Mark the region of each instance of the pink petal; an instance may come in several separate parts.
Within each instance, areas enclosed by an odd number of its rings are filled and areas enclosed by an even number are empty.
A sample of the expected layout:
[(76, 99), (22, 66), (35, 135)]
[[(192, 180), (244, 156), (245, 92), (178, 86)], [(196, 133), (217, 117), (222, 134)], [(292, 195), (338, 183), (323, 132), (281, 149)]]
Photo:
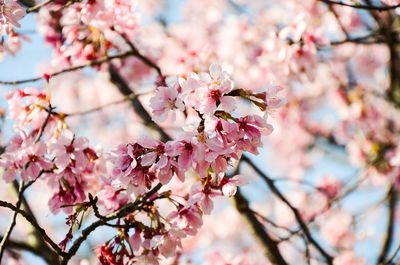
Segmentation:
[(143, 166), (150, 166), (154, 164), (156, 159), (157, 155), (155, 152), (151, 152), (147, 154), (146, 154), (142, 157), (141, 164)]
[(237, 186), (231, 183), (229, 183), (225, 184), (222, 188), (222, 192), (225, 196), (230, 197), (231, 197), (235, 194), (237, 190)]
[(210, 214), (213, 208), (213, 203), (211, 199), (207, 194), (201, 202), (200, 200), (200, 204), (202, 211), (203, 209), (204, 214)]
[(209, 70), (211, 77), (215, 80), (220, 78), (222, 71), (222, 69), (220, 65), (215, 63), (214, 63), (210, 65)]
[(190, 155), (188, 151), (186, 151), (179, 156), (178, 160), (178, 164), (181, 169), (185, 171), (189, 169), (191, 165), (191, 162)]

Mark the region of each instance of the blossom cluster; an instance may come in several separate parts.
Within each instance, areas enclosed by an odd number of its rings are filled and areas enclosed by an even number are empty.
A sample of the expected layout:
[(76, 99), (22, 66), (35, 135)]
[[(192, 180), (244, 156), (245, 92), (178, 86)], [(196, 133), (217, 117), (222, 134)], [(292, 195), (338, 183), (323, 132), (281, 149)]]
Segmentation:
[[(189, 110), (191, 108), (198, 112), (199, 123), (198, 127), (181, 135), (176, 139), (164, 143), (148, 136), (139, 138), (136, 142), (121, 145), (111, 153), (109, 159), (113, 164), (110, 187), (119, 193), (125, 189), (126, 196), (119, 196), (119, 199), (125, 201), (129, 198), (137, 198), (146, 194), (157, 182), (167, 187), (174, 177), (180, 181), (192, 183), (190, 191), (179, 200), (175, 198), (178, 194), (162, 192), (151, 199), (167, 197), (173, 203), (169, 214), (162, 218), (157, 208), (152, 203), (147, 207), (154, 207), (147, 217), (151, 219), (152, 227), (136, 220), (133, 216), (124, 220), (135, 228), (135, 233), (123, 240), (118, 237), (98, 249), (100, 260), (106, 259), (112, 264), (120, 264), (110, 262), (115, 256), (110, 254), (117, 245), (131, 244), (134, 253), (119, 253), (127, 259), (145, 264), (157, 264), (157, 257), (160, 253), (165, 258), (174, 256), (177, 248), (181, 246), (181, 240), (188, 235), (195, 235), (202, 222), (202, 214), (210, 214), (213, 208), (213, 198), (219, 196), (232, 197), (236, 192), (237, 186), (247, 184), (246, 178), (241, 175), (226, 175), (227, 170), (234, 167), (243, 152), (258, 154), (257, 148), (262, 146), (261, 136), (270, 134), (273, 128), (259, 115), (246, 115), (242, 117), (236, 117), (232, 114), (235, 107), (235, 96), (256, 102), (262, 110), (279, 107), (285, 101), (276, 95), (281, 89), (276, 87), (267, 92), (254, 95), (244, 90), (234, 90), (234, 83), (226, 72), (217, 64), (212, 64), (208, 73), (191, 73), (178, 79), (174, 78), (170, 83), (158, 87), (150, 101), (150, 105), (153, 110), (153, 118), (156, 122), (165, 120), (170, 112)], [(98, 198), (116, 210), (120, 208), (122, 203), (106, 203), (109, 199), (116, 200), (115, 193), (109, 198), (110, 192), (106, 198)]]
[[(192, 183), (188, 194), (176, 194), (171, 191), (156, 193), (148, 200), (136, 214), (130, 214), (121, 220), (126, 223), (126, 230), (121, 226), (124, 236), (118, 235), (98, 248), (100, 261), (104, 264), (121, 264), (126, 261), (156, 264), (161, 254), (165, 259), (175, 255), (177, 248), (181, 246), (181, 240), (188, 235), (195, 235), (202, 223), (202, 215), (211, 213), (213, 206), (213, 197), (222, 196), (230, 197), (235, 194), (238, 186), (246, 184), (247, 180), (242, 175), (225, 175), (228, 170), (235, 167), (243, 152), (258, 154), (258, 148), (262, 146), (261, 136), (272, 133), (272, 126), (268, 124), (263, 113), (279, 107), (285, 103), (277, 94), (282, 88), (273, 87), (264, 92), (255, 93), (242, 89), (235, 89), (233, 81), (225, 70), (218, 64), (212, 64), (208, 73), (192, 73), (176, 78), (169, 78), (155, 90), (154, 96), (150, 100), (150, 106), (153, 110), (153, 119), (158, 122), (165, 120), (171, 111), (195, 111), (198, 119), (198, 126), (165, 143), (145, 135), (133, 143), (122, 144), (103, 158), (103, 162), (111, 164), (111, 170), (100, 169), (99, 154), (90, 146), (86, 137), (76, 137), (67, 127), (65, 120), (66, 114), (55, 112), (50, 103), (50, 95), (31, 88), (11, 92), (6, 96), (10, 106), (10, 116), (16, 120), (15, 128), (21, 131), (12, 140), (0, 160), (0, 165), (5, 168), (4, 179), (8, 182), (15, 180), (19, 176), (24, 182), (35, 181), (39, 178), (47, 180), (49, 185), (55, 192), (48, 204), (52, 212), (56, 213), (61, 209), (70, 214), (69, 220), (75, 220), (80, 212), (89, 193), (97, 193), (99, 203), (108, 212), (115, 211), (147, 194), (158, 183), (167, 187), (174, 177), (182, 183)], [(260, 109), (260, 115), (255, 114), (238, 116), (234, 113), (236, 102), (240, 99), (252, 102)], [(163, 217), (154, 201), (167, 198), (172, 204), (168, 214)], [(72, 237), (71, 230), (60, 244), (64, 249)], [(89, 185), (95, 179), (100, 180), (102, 187), (95, 189)], [(130, 245), (131, 253), (124, 248), (126, 244)], [(144, 220), (136, 217), (139, 212), (143, 215)], [(128, 236), (130, 228), (134, 228), (134, 233)], [(71, 228), (76, 222), (68, 221)], [(122, 252), (116, 255), (115, 248)], [(178, 195), (185, 198), (177, 199)]]
[(43, 9), (39, 10), (40, 24), (38, 30), (43, 36), (47, 43), (51, 45), (54, 49), (53, 51), (56, 67), (66, 68), (71, 65), (84, 63), (93, 60), (107, 56), (109, 51), (117, 48), (122, 45), (121, 42), (115, 41), (116, 32), (122, 32), (130, 37), (134, 34), (137, 23), (137, 15), (135, 11), (135, 1), (123, 0), (105, 0), (103, 1), (75, 1), (70, 8), (64, 9), (65, 1), (60, 1), (55, 4)]
[[(86, 197), (88, 175), (92, 174), (95, 166), (94, 162), (98, 157), (94, 149), (90, 148), (87, 139), (83, 137), (76, 137), (71, 131), (64, 129), (65, 123), (61, 117), (52, 114), (53, 109), (49, 106), (49, 95), (33, 88), (9, 92), (7, 96), (10, 107), (10, 117), (15, 118), (15, 127), (18, 132), (11, 140), (0, 160), (0, 164), (5, 170), (3, 177), (7, 182), (14, 181), (19, 174), (24, 182), (35, 181), (39, 178), (47, 180), (50, 187), (56, 191), (49, 201), (49, 206), (52, 212), (57, 213), (62, 205), (72, 205), (77, 202), (83, 201)], [(63, 209), (68, 212), (72, 211), (71, 206)]]
[[(22, 34), (14, 32), (14, 27), (19, 27), (21, 26), (18, 21), (24, 17), (26, 13), (25, 9), (18, 4), (16, 0), (0, 0), (0, 35), (1, 39), (0, 44), (0, 62), (7, 53), (13, 55), (20, 51), (22, 46), (21, 39), (29, 41), (29, 38)], [(9, 36), (5, 41), (4, 36)]]

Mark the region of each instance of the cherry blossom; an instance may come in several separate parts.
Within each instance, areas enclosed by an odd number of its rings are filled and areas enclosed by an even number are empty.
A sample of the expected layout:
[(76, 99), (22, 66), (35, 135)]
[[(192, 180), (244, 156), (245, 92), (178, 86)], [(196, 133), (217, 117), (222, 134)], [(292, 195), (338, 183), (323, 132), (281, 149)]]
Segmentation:
[(2, 0), (0, 3), (0, 13), (1, 15), (0, 20), (0, 24), (3, 28), (3, 25), (11, 25), (18, 27), (22, 26), (17, 22), (21, 19), (26, 15), (26, 13), (25, 9), (18, 4), (17, 1), (11, 0)]

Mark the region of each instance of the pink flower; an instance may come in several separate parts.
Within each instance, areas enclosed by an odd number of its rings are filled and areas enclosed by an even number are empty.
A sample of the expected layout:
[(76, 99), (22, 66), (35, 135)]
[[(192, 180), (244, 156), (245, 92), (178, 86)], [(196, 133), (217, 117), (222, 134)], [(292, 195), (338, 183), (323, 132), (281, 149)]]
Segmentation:
[[(222, 192), (224, 196), (231, 197), (235, 195), (237, 190), (237, 186), (239, 186), (246, 185), (248, 182), (247, 178), (245, 176), (241, 175), (235, 175), (234, 177), (227, 179), (229, 178), (224, 177), (220, 180), (220, 184), (222, 187)], [(224, 175), (222, 174), (221, 174), (222, 176)]]
[[(64, 183), (60, 183), (59, 190), (57, 193), (55, 193), (48, 203), (51, 211), (55, 214), (59, 212), (61, 206), (66, 205), (71, 205), (77, 202), (81, 202), (86, 198), (84, 191), (83, 183), (77, 181), (72, 185), (66, 182)], [(71, 214), (73, 210), (73, 207), (63, 207), (63, 211), (69, 214)]]
[(317, 188), (327, 196), (330, 198), (334, 198), (338, 193), (339, 192), (342, 185), (340, 181), (339, 181), (334, 177), (331, 175), (327, 175), (329, 176), (324, 176), (317, 184)]
[(163, 236), (160, 240), (160, 242), (158, 246), (158, 249), (163, 256), (167, 258), (170, 257), (172, 257), (176, 255), (176, 250), (178, 246), (182, 248), (180, 238), (168, 233), (164, 235)]
[(219, 156), (228, 155), (232, 154), (233, 152), (234, 143), (230, 142), (229, 143), (225, 137), (218, 137), (218, 135), (215, 137), (211, 138), (207, 140), (206, 145), (208, 149), (205, 156), (205, 160), (208, 162), (218, 163), (222, 161), (216, 161)]
[(113, 190), (110, 184), (107, 184), (102, 187), (102, 189), (98, 192), (97, 196), (99, 199), (99, 203), (103, 204), (107, 211), (108, 210), (117, 210), (127, 203), (129, 199), (126, 193), (123, 193), (122, 190), (116, 190), (118, 191)]
[(266, 91), (254, 94), (249, 97), (256, 102), (257, 102), (257, 106), (263, 111), (267, 111), (267, 113), (270, 113), (279, 108), (283, 106), (287, 103), (287, 99), (285, 98), (279, 97), (277, 94), (284, 89), (280, 86), (271, 86), (266, 89)]
[(85, 169), (88, 163), (88, 160), (84, 152), (84, 151), (88, 146), (88, 140), (83, 137), (75, 138), (72, 132), (68, 131), (63, 131), (55, 142), (48, 144), (49, 153), (55, 157), (55, 163), (59, 171), (64, 170), (73, 160), (74, 166), (77, 170), (82, 171)]
[(188, 202), (186, 206), (181, 206), (183, 205), (178, 206), (178, 210), (174, 212), (173, 212), (166, 218), (169, 220), (173, 221), (177, 228), (181, 229), (186, 233), (190, 235), (194, 235), (197, 233), (197, 229), (201, 227), (203, 223), (202, 216), (202, 212), (197, 204)]
[(285, 98), (281, 98), (276, 95), (285, 88), (281, 87), (282, 86), (272, 86), (268, 88), (267, 87), (266, 96), (267, 109), (270, 110), (282, 107), (284, 105), (288, 102), (287, 101)]
[(239, 133), (242, 138), (236, 141), (237, 146), (243, 151), (246, 151), (254, 154), (258, 154), (257, 148), (264, 146), (261, 140), (261, 136), (270, 134), (273, 130), (273, 127), (269, 124), (264, 119), (257, 115), (251, 115), (238, 119), (237, 121), (239, 125)]
[(49, 159), (45, 158), (47, 151), (46, 146), (43, 142), (39, 142), (35, 144), (33, 143), (23, 149), (23, 157), (21, 160), (24, 165), (26, 165), (25, 170), (21, 170), (21, 177), (25, 182), (29, 179), (35, 179), (38, 177), (41, 170), (49, 170), (53, 168), (53, 163)]
[(183, 77), (180, 77), (178, 81), (182, 89), (182, 98), (184, 102), (185, 105), (189, 107), (193, 107), (198, 110), (200, 103), (198, 99), (198, 93), (199, 89), (203, 89), (207, 87), (207, 84), (201, 80), (200, 80), (199, 76), (195, 73), (190, 73)]
[(235, 108), (235, 101), (233, 97), (227, 96), (223, 96), (232, 90), (234, 85), (227, 72), (223, 71), (220, 65), (216, 64), (212, 64), (209, 69), (210, 74), (206, 73), (201, 73), (199, 76), (202, 81), (207, 84), (207, 87), (201, 88), (198, 93), (198, 99), (201, 99), (198, 109), (199, 112), (210, 116), (214, 114), (214, 113), (217, 108), (217, 103), (219, 103), (222, 110), (229, 112), (233, 111)]
[[(117, 150), (112, 153), (111, 161), (113, 162), (115, 166), (112, 172), (113, 181), (112, 182), (113, 187), (125, 188), (131, 183), (134, 187), (138, 187), (142, 190), (136, 190), (140, 193), (144, 192), (144, 188), (150, 188), (153, 182), (156, 178), (156, 172), (150, 170), (151, 166), (143, 166), (141, 156), (145, 155), (148, 150), (139, 144), (135, 142), (134, 144), (120, 145)], [(151, 156), (145, 160), (144, 164), (148, 164), (151, 158)]]
[(188, 203), (198, 203), (205, 215), (206, 214), (210, 214), (213, 208), (213, 203), (210, 197), (214, 197), (221, 194), (213, 190), (208, 188), (206, 189), (203, 188), (202, 183), (199, 182), (193, 185), (190, 193), (191, 195)]
[(7, 24), (11, 23), (13, 25), (20, 28), (20, 24), (17, 22), (24, 17), (26, 13), (25, 9), (18, 4), (17, 1), (11, 0), (0, 0), (0, 25), (3, 24)]
[(166, 86), (158, 87), (154, 96), (150, 100), (150, 106), (153, 110), (153, 115), (154, 113), (153, 120), (156, 122), (161, 122), (167, 119), (169, 112), (173, 110), (173, 119), (175, 119), (175, 110), (184, 111), (185, 107), (182, 101), (178, 95), (178, 91), (179, 85), (176, 81), (172, 86), (164, 87)]
[(152, 166), (154, 163), (157, 168), (163, 168), (167, 165), (168, 161), (168, 157), (165, 152), (164, 149), (164, 144), (160, 141), (154, 139), (148, 136), (144, 136), (139, 139), (138, 142), (140, 145), (151, 150), (142, 156), (141, 161), (141, 165), (144, 166)]
[(131, 246), (133, 251), (138, 251), (140, 249), (142, 242), (141, 234), (141, 230), (139, 228), (135, 228), (135, 232), (129, 239), (130, 246)]
[(46, 145), (42, 142), (34, 143), (34, 140), (31, 135), (26, 135), (26, 133), (22, 131), (19, 135), (15, 136), (11, 139), (10, 144), (7, 148), (5, 153), (1, 157), (0, 162), (0, 166), (4, 167), (5, 171), (2, 177), (8, 182), (15, 180), (17, 172), (20, 171), (21, 178), (25, 181), (37, 178), (42, 170), (49, 170), (53, 168), (53, 163), (49, 159), (45, 157), (47, 153)]
[(187, 134), (183, 136), (184, 140), (176, 141), (169, 141), (166, 146), (166, 152), (170, 157), (174, 157), (179, 155), (178, 160), (178, 166), (181, 170), (186, 171), (196, 163), (201, 161), (204, 157), (204, 145), (200, 143), (195, 137), (190, 137), (191, 135)]
[(6, 153), (1, 156), (0, 161), (0, 166), (5, 170), (2, 176), (4, 180), (8, 183), (13, 181), (16, 179), (16, 175), (18, 171), (18, 170), (22, 168), (19, 164), (19, 161), (16, 161), (16, 157), (14, 153)]

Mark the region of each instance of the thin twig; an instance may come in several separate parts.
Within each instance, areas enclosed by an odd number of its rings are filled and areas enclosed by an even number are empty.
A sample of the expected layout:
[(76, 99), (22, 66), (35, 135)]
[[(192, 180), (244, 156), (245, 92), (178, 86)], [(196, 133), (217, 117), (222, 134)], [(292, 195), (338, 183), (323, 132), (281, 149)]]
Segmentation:
[(133, 55), (139, 59), (145, 64), (150, 67), (156, 70), (158, 75), (161, 77), (163, 76), (162, 72), (159, 66), (152, 61), (147, 57), (140, 53), (140, 52), (134, 44), (130, 41), (126, 35), (126, 34), (118, 32), (114, 29), (113, 30), (115, 31), (123, 38), (126, 43), (130, 48)]
[(394, 264), (393, 262), (397, 255), (400, 251), (400, 243), (392, 255), (384, 264), (387, 265), (393, 265), (391, 264), (395, 265)]
[(149, 198), (157, 192), (162, 186), (161, 182), (151, 190), (142, 197), (138, 199), (133, 203), (128, 204), (123, 207), (119, 210), (113, 213), (108, 215), (101, 219), (93, 223), (82, 231), (80, 236), (74, 242), (70, 249), (62, 256), (62, 260), (61, 265), (66, 265), (71, 258), (76, 253), (80, 246), (93, 231), (99, 227), (108, 224), (105, 222), (119, 218), (123, 217), (139, 209), (146, 201)]
[[(375, 44), (384, 43), (384, 40), (382, 39), (377, 39), (370, 41), (367, 40), (374, 37), (378, 37), (381, 35), (378, 33), (372, 33), (367, 35), (359, 37), (352, 37), (354, 38), (349, 37), (345, 39), (336, 41), (331, 41), (330, 44), (331, 46), (339, 45), (347, 43), (366, 44)], [(322, 48), (324, 47), (320, 47), (318, 48)]]
[[(142, 118), (144, 126), (151, 129), (153, 132), (157, 132), (159, 134), (161, 141), (165, 142), (172, 139), (157, 123), (155, 123), (152, 119), (150, 115), (136, 96), (135, 98), (131, 99), (131, 105), (135, 112)], [(119, 90), (125, 97), (133, 93), (131, 89), (124, 79), (119, 73), (117, 69), (111, 64), (110, 64), (109, 68), (110, 80)]]
[[(12, 216), (11, 221), (0, 243), (0, 264), (2, 259), (2, 258), (5, 248), (7, 241), (11, 235), (12, 232), (16, 224), (16, 218), (18, 214), (18, 212), (19, 211), (14, 211)], [(18, 191), (18, 199), (16, 203), (16, 206), (17, 210), (19, 210), (21, 206), (21, 200), (23, 192), (24, 185), (24, 181), (21, 180)]]
[(381, 11), (387, 11), (395, 9), (399, 7), (400, 7), (400, 4), (399, 4), (392, 6), (378, 6), (370, 5), (352, 4), (348, 4), (341, 1), (338, 2), (329, 0), (319, 0), (321, 1), (328, 4), (332, 4), (350, 7), (360, 9), (372, 10)]
[(138, 94), (132, 93), (126, 96), (121, 99), (99, 106), (87, 110), (75, 112), (67, 114), (61, 114), (65, 117), (77, 116), (82, 115), (90, 114), (90, 113), (98, 111), (111, 106), (114, 105), (126, 102), (126, 101), (131, 100), (139, 96), (144, 94)]
[(278, 248), (278, 242), (274, 241), (270, 236), (265, 230), (264, 227), (258, 220), (255, 216), (253, 211), (250, 208), (247, 200), (241, 193), (239, 187), (233, 199), (236, 208), (239, 212), (248, 222), (250, 226), (253, 231), (253, 233), (260, 242), (263, 247), (265, 253), (271, 263), (275, 265), (283, 265), (287, 264), (283, 258)]
[(59, 254), (63, 253), (62, 252), (62, 251), (56, 243), (48, 236), (46, 232), (37, 222), (33, 217), (26, 212), (18, 208), (12, 204), (8, 202), (0, 200), (0, 207), (3, 207), (8, 208), (15, 212), (16, 212), (25, 218), (40, 234), (45, 241)]
[(46, 1), (45, 1), (39, 4), (29, 8), (26, 11), (27, 13), (39, 11), (38, 10), (41, 8), (53, 2), (55, 0), (48, 0)]
[[(21, 250), (27, 251), (32, 253), (43, 258), (42, 253), (37, 249), (36, 249), (27, 243), (23, 241), (17, 241), (9, 239), (8, 239), (5, 245), (6, 245), (7, 248), (9, 248)], [(0, 240), (2, 240), (4, 236), (0, 236)]]
[[(125, 57), (134, 55), (130, 50), (129, 52), (125, 52), (117, 54), (118, 55), (109, 56), (96, 60), (94, 60), (84, 64), (76, 66), (66, 69), (55, 72), (49, 75), (52, 77), (65, 73), (75, 71), (86, 67), (99, 65), (110, 61), (114, 59), (124, 58)], [(0, 81), (0, 84), (7, 85), (14, 85), (38, 81), (42, 79), (46, 79), (42, 76), (41, 77), (37, 77), (28, 79), (13, 81)]]
[(48, 113), (44, 122), (40, 128), (36, 137), (33, 143), (35, 144), (39, 142), (48, 123), (52, 114), (53, 107), (52, 107), (50, 103), (49, 104), (48, 109)]
[(307, 226), (303, 220), (299, 212), (284, 196), (278, 189), (275, 185), (274, 181), (270, 178), (255, 165), (247, 156), (243, 155), (242, 160), (244, 161), (257, 172), (267, 184), (273, 193), (283, 202), (290, 208), (305, 235), (311, 244), (315, 246), (318, 250), (325, 258), (328, 264), (332, 264), (333, 257), (326, 252), (316, 241), (312, 236)]
[(332, 4), (328, 4), (328, 7), (330, 11), (334, 16), (335, 17), (338, 24), (340, 28), (344, 35), (345, 35), (346, 39), (350, 39), (350, 36), (342, 22), (339, 15), (334, 8)]

